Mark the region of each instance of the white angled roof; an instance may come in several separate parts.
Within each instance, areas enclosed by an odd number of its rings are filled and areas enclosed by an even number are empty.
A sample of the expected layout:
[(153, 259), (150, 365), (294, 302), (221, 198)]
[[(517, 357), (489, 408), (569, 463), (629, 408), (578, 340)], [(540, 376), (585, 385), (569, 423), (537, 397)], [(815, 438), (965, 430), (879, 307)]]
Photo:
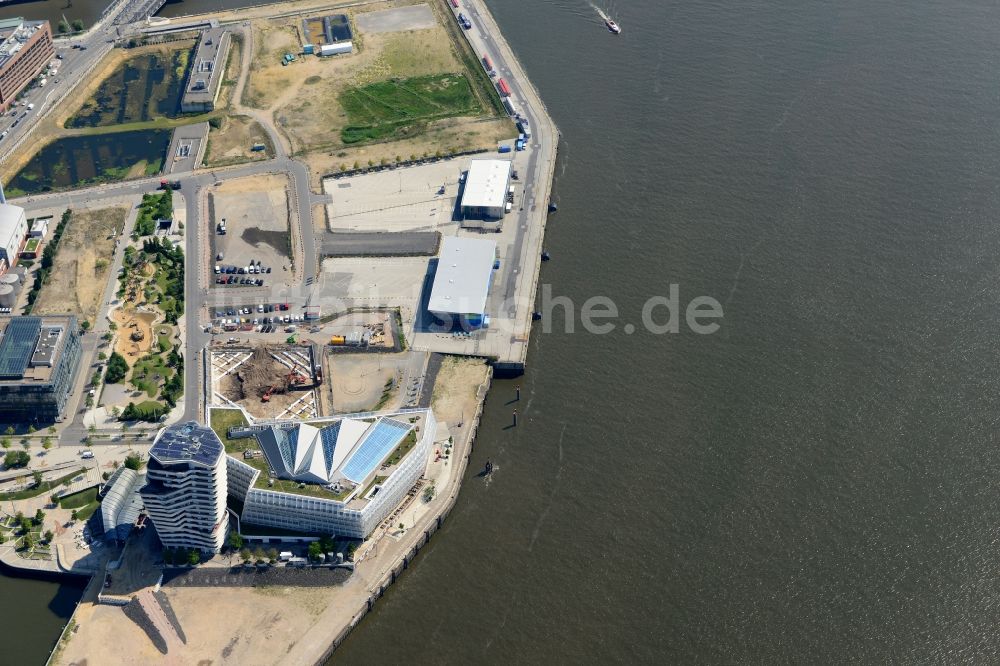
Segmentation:
[(511, 162), (507, 160), (491, 159), (471, 160), (471, 164), (466, 180), (462, 200), (462, 206), (487, 207), (499, 208), (505, 205)]
[(496, 259), (496, 242), (489, 240), (448, 236), (443, 239), (437, 268), (427, 309), (432, 312), (455, 314), (484, 314), (486, 307), (486, 302), (494, 263)]
[(10, 241), (13, 236), (18, 233), (18, 227), (21, 221), (25, 216), (25, 212), (23, 208), (9, 204), (0, 204), (0, 246), (7, 247), (11, 245)]

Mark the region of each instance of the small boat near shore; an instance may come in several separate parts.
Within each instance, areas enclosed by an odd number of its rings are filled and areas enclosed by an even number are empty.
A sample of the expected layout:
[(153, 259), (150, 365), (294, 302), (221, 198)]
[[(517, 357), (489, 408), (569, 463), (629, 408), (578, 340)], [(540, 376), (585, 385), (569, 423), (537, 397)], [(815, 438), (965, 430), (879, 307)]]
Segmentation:
[(619, 25), (613, 20), (609, 18), (605, 18), (605, 23), (607, 27), (610, 32), (617, 35), (621, 33), (621, 29)]

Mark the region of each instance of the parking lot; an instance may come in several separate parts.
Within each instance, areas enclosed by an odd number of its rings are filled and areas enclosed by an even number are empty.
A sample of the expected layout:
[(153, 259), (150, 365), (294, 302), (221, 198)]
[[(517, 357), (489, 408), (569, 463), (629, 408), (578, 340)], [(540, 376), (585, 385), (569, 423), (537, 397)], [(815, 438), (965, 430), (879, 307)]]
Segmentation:
[(469, 159), (465, 157), (341, 178), (328, 178), (323, 181), (324, 192), (332, 196), (332, 203), (326, 206), (330, 231), (377, 232), (430, 232), (455, 233), (459, 224), (456, 213), (460, 174), (468, 168)]
[(291, 278), (289, 259), (290, 240), (287, 195), (287, 179), (279, 176), (266, 176), (229, 181), (215, 188), (209, 195), (213, 263), (211, 281), (216, 288), (235, 289), (246, 287), (273, 286), (277, 283), (286, 284)]

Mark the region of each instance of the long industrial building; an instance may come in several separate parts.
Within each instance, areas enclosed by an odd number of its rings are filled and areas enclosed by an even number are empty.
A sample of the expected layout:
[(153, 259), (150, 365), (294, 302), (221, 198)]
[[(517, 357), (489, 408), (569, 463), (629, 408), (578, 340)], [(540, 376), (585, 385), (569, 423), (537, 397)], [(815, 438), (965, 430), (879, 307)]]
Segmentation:
[(510, 180), (511, 164), (510, 160), (490, 159), (472, 160), (465, 180), (461, 203), (463, 218), (486, 218), (499, 219), (504, 217)]
[(226, 28), (209, 28), (202, 31), (190, 68), (190, 71), (181, 100), (181, 111), (185, 113), (202, 113), (214, 110), (220, 92), (230, 45), (230, 34)]
[(0, 318), (0, 424), (48, 424), (64, 419), (69, 398), (80, 366), (81, 349), (76, 318), (71, 315), (41, 317), (29, 316)]
[(427, 310), (438, 319), (453, 326), (470, 327), (475, 328), (488, 325), (488, 318), (486, 314), (488, 296), (497, 257), (497, 247), (494, 241), (482, 239), (448, 236), (443, 239), (428, 303)]
[(27, 237), (28, 229), (25, 211), (22, 207), (0, 202), (0, 274), (14, 266)]
[(414, 409), (379, 416), (363, 415), (303, 422), (274, 422), (232, 431), (230, 437), (253, 436), (259, 447), (257, 454), (250, 452), (250, 464), (233, 456), (228, 457), (230, 494), (243, 502), (241, 531), (252, 535), (254, 525), (315, 534), (365, 538), (398, 506), (424, 473), (436, 434), (437, 423), (430, 409)]
[(52, 35), (48, 21), (26, 21), (22, 18), (0, 19), (0, 111), (7, 111), (17, 96), (45, 67), (54, 55)]
[(167, 427), (159, 432), (150, 451), (146, 474), (146, 484), (140, 491), (143, 502), (163, 545), (169, 547), (199, 550), (205, 552), (219, 552), (225, 541), (228, 530), (228, 514), (226, 509), (227, 487), (227, 459), (222, 442), (212, 429), (192, 421)]

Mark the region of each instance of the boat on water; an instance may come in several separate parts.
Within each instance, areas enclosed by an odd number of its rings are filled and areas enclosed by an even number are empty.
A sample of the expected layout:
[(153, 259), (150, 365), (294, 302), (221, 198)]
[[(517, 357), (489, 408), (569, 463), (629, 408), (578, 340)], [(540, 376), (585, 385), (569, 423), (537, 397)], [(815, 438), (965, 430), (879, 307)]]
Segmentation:
[(614, 34), (620, 34), (621, 30), (620, 26), (613, 20), (608, 17), (605, 21), (607, 27), (610, 32)]

